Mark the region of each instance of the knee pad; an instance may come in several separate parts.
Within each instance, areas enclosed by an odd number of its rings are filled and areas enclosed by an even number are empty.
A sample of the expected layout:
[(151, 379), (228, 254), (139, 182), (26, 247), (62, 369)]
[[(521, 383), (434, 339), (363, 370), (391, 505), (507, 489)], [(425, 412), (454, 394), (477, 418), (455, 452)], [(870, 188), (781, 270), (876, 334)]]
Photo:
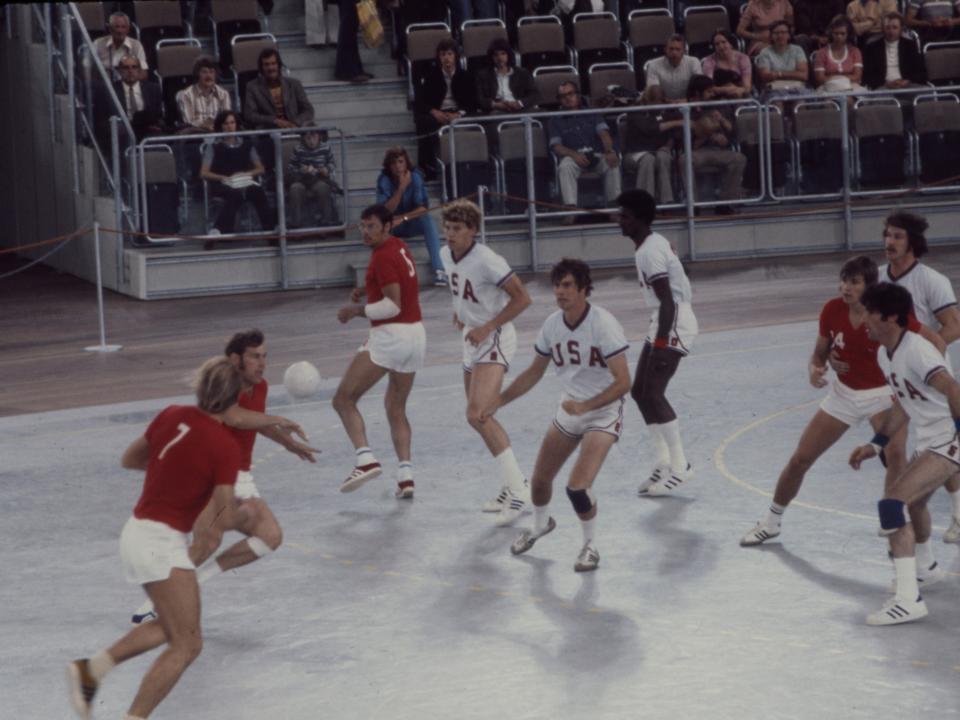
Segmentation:
[(580, 514), (584, 514), (590, 512), (595, 505), (594, 499), (592, 493), (589, 489), (581, 489), (577, 490), (567, 487), (566, 492), (575, 511)]
[(886, 535), (892, 534), (909, 522), (905, 503), (899, 500), (884, 498), (878, 502), (878, 510), (881, 527), (881, 534)]

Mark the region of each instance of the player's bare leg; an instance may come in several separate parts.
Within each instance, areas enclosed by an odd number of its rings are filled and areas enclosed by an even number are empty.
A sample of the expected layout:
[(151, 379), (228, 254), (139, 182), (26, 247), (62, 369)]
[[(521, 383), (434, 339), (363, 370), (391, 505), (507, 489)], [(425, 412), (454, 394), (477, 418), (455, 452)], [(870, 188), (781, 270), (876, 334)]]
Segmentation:
[(554, 479), (570, 456), (576, 449), (580, 441), (561, 432), (551, 423), (541, 444), (531, 478), (530, 486), (534, 515), (534, 525), (532, 529), (523, 531), (511, 546), (511, 553), (520, 554), (532, 548), (536, 540), (552, 531), (557, 526), (554, 520), (549, 514), (549, 506), (552, 496), (552, 485)]
[(947, 543), (960, 543), (960, 476), (954, 476), (944, 485), (951, 500), (952, 509), (950, 526), (943, 536), (943, 541)]
[(789, 504), (797, 496), (806, 474), (819, 457), (837, 442), (849, 428), (848, 424), (819, 409), (805, 428), (794, 452), (779, 475), (772, 502), (765, 517), (749, 532), (739, 542), (743, 547), (758, 545), (779, 535), (783, 513)]
[(267, 504), (261, 498), (250, 498), (242, 501), (241, 505), (248, 511), (248, 519), (235, 529), (249, 537), (237, 542), (216, 557), (214, 561), (202, 567), (199, 566), (208, 558), (203, 558), (198, 565), (198, 579), (201, 583), (215, 575), (253, 562), (278, 549), (282, 543), (283, 536), (281, 527)]
[(896, 593), (880, 610), (867, 616), (867, 623), (873, 625), (887, 625), (908, 622), (924, 617), (928, 612), (925, 604), (920, 596), (915, 553), (915, 533), (905, 509), (915, 504), (921, 506), (936, 489), (957, 472), (957, 465), (949, 460), (927, 450), (914, 459), (895, 483), (893, 489), (879, 504), (881, 531), (888, 535), (896, 573)]
[(583, 534), (583, 546), (573, 567), (578, 572), (596, 570), (600, 558), (595, 546), (595, 520), (597, 513), (597, 505), (591, 491), (594, 482), (612, 446), (617, 438), (609, 433), (596, 431), (585, 433), (580, 445), (580, 452), (572, 470), (568, 484), (567, 493), (581, 522), (581, 527)]
[(470, 426), (476, 430), (500, 466), (501, 490), (498, 498), (483, 510), (499, 512), (498, 524), (506, 525), (514, 521), (521, 513), (527, 500), (528, 490), (523, 474), (515, 458), (507, 433), (495, 417), (482, 418), (483, 412), (493, 405), (500, 392), (506, 370), (504, 366), (496, 364), (476, 364), (472, 373), (464, 372), (464, 382), (467, 399), (466, 417)]
[(373, 363), (369, 352), (361, 351), (355, 355), (339, 385), (332, 403), (355, 450), (356, 456), (355, 467), (341, 487), (341, 492), (349, 492), (358, 488), (367, 481), (379, 476), (383, 470), (367, 444), (367, 438), (363, 418), (358, 409), (357, 404), (362, 396), (367, 392), (387, 373), (386, 369)]
[(392, 440), (399, 463), (398, 485), (395, 494), (398, 499), (409, 499), (413, 497), (414, 491), (413, 469), (411, 459), (411, 445), (412, 431), (406, 412), (406, 405), (415, 380), (415, 373), (401, 373), (391, 371), (385, 396), (385, 408)]

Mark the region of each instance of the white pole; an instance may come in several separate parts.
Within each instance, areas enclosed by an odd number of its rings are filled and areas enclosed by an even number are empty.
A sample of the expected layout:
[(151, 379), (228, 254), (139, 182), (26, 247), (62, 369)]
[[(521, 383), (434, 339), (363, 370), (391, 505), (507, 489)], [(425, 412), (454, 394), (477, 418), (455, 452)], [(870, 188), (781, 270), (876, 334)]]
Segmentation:
[(96, 352), (114, 352), (118, 351), (123, 347), (120, 345), (106, 345), (106, 338), (103, 300), (102, 277), (100, 254), (100, 224), (96, 220), (93, 225), (96, 278), (97, 300), (99, 322), (100, 344), (97, 346), (92, 346), (84, 347), (85, 351)]

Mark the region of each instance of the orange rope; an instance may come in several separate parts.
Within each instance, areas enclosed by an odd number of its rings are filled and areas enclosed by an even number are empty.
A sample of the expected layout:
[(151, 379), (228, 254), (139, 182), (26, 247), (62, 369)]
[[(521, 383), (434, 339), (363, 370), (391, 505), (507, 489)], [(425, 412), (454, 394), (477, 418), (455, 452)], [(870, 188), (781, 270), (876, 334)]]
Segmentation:
[(56, 237), (23, 245), (6, 248), (0, 248), (0, 255), (15, 253), (46, 246), (73, 239), (87, 233), (92, 232), (93, 228), (90, 227), (78, 230)]

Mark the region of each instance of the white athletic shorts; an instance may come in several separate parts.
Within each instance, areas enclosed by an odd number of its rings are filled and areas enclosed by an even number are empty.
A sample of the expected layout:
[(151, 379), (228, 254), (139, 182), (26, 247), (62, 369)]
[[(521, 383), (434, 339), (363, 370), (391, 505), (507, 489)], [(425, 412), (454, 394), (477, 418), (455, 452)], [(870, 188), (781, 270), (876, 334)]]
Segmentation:
[(960, 443), (958, 443), (957, 433), (943, 433), (935, 436), (928, 440), (918, 437), (916, 439), (917, 446), (914, 455), (915, 456), (926, 450), (944, 457), (956, 464), (960, 465)]
[(174, 568), (189, 570), (196, 570), (188, 555), (189, 542), (187, 533), (183, 533), (162, 522), (132, 517), (125, 523), (120, 539), (121, 558), (125, 575), (128, 582), (140, 585), (167, 579)]
[(553, 424), (560, 432), (569, 437), (580, 440), (587, 432), (603, 432), (613, 435), (618, 441), (621, 436), (623, 424), (623, 410), (625, 399), (621, 398), (605, 406), (579, 416), (570, 415), (563, 410), (562, 403), (570, 396), (562, 395)]
[(371, 327), (367, 341), (359, 348), (358, 352), (369, 352), (371, 360), (374, 364), (391, 371), (402, 373), (414, 373), (423, 368), (425, 358), (426, 340), (425, 330), (421, 321), (414, 323), (392, 323)]
[(476, 346), (466, 340), (466, 335), (469, 331), (470, 327), (465, 327), (463, 331), (463, 367), (465, 371), (472, 372), (473, 366), (481, 364), (495, 364), (500, 365), (508, 369), (516, 350), (517, 341), (515, 328), (512, 323), (507, 323), (490, 334), (483, 342)]
[(876, 388), (865, 390), (855, 390), (848, 387), (839, 381), (833, 380), (827, 395), (820, 404), (821, 410), (851, 427), (857, 427), (862, 421), (867, 420), (892, 407), (893, 401), (890, 389), (886, 385)]
[(241, 500), (253, 498), (261, 498), (252, 474), (248, 471), (241, 471), (238, 471), (235, 487), (235, 497)]
[[(698, 324), (691, 305), (687, 303), (678, 303), (676, 317), (668, 337), (668, 347), (685, 355), (689, 353), (698, 333)], [(651, 315), (646, 342), (652, 344), (655, 340), (659, 324), (659, 310), (655, 310)]]

